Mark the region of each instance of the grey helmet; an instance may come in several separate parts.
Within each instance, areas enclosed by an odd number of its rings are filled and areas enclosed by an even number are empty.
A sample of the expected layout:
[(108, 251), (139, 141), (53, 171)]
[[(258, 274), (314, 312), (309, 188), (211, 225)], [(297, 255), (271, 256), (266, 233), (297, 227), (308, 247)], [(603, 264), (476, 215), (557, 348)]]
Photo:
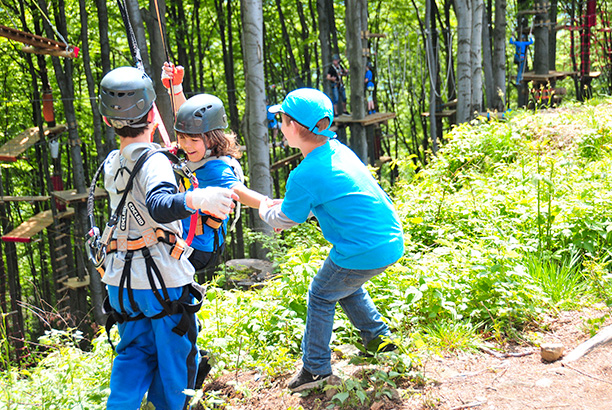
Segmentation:
[(156, 98), (156, 95), (152, 81), (146, 73), (136, 68), (127, 66), (117, 68), (107, 73), (101, 81), (100, 86), (99, 106), (101, 114), (107, 118), (113, 127), (120, 128), (127, 126), (137, 128), (146, 126), (146, 124), (133, 125), (149, 112)]
[(190, 98), (180, 106), (176, 116), (175, 131), (188, 134), (199, 134), (208, 132), (217, 129), (224, 129), (228, 126), (226, 113), (222, 102), (218, 97), (208, 94), (199, 94)]

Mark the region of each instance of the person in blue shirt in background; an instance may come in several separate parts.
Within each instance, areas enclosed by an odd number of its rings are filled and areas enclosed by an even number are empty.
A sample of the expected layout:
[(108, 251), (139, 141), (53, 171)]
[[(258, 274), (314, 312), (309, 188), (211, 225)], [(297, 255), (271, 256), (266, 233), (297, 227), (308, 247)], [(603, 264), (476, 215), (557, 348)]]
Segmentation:
[(372, 69), (372, 64), (368, 61), (366, 65), (366, 69), (364, 81), (365, 82), (367, 102), (367, 108), (368, 114), (372, 114), (376, 113), (373, 96), (374, 92), (373, 74)]
[[(268, 98), (266, 100), (266, 109), (268, 125), (268, 129), (270, 130), (270, 135), (272, 143), (276, 145), (276, 140), (279, 131), (281, 127), (280, 123), (277, 121), (276, 114), (269, 112), (268, 110), (270, 107)], [(281, 147), (284, 146), (284, 138), (280, 144)]]
[(394, 350), (396, 346), (387, 339), (390, 331), (363, 285), (402, 257), (404, 250), (402, 225), (391, 201), (359, 158), (346, 146), (337, 141), (330, 128), (334, 114), (333, 102), (321, 91), (304, 87), (288, 94), (282, 104), (269, 108), (272, 113), (281, 112), (282, 130), (290, 147), (301, 149), (304, 159), (289, 175), (284, 200), (262, 200), (259, 211), (261, 218), (278, 231), (306, 221), (311, 214), (315, 216), (325, 237), (334, 246), (310, 285), (308, 293), (306, 326), (302, 341), (303, 367), (288, 383), (289, 388), (296, 392), (317, 387), (332, 376), (330, 341), (332, 334), (336, 303), (339, 303), (350, 320), (359, 330), (367, 352)]

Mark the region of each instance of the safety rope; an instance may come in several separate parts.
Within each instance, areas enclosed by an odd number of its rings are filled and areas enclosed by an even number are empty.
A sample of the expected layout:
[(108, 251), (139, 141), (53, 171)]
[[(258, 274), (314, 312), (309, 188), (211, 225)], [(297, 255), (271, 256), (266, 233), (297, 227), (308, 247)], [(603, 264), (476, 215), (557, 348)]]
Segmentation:
[[(166, 61), (170, 63), (170, 59), (168, 50), (165, 38), (165, 34), (163, 29), (161, 15), (159, 9), (158, 0), (154, 0), (158, 23), (160, 34), (162, 44), (166, 59)], [(170, 85), (170, 94), (171, 108), (174, 122), (176, 120), (175, 107), (175, 100), (174, 93), (172, 88), (174, 84), (171, 78)]]
[[(117, 0), (117, 2), (126, 30), (130, 48), (136, 67), (144, 72), (144, 66), (133, 28), (130, 22), (126, 4), (124, 0)], [(165, 146), (169, 148), (171, 147), (171, 142), (167, 131), (156, 105), (154, 101), (152, 108), (157, 126)]]
[(62, 42), (66, 45), (66, 46), (67, 51), (70, 46), (69, 47), (68, 43), (51, 22), (48, 17), (36, 1), (32, 1), (38, 9), (43, 17), (47, 22), (54, 32)]

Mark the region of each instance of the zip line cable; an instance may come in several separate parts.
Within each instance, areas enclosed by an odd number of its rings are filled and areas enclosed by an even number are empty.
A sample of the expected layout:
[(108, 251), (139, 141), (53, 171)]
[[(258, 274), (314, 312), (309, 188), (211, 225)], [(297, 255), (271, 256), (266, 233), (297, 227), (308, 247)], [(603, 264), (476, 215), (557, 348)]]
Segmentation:
[[(142, 59), (135, 35), (127, 11), (125, 0), (116, 0), (126, 29), (128, 40), (133, 58), (135, 62), (136, 67), (145, 73), (144, 65)], [(167, 131), (157, 107), (157, 105), (153, 101), (152, 109), (154, 113), (157, 126), (163, 142), (166, 147), (170, 147), (171, 145), (170, 139)]]
[(31, 1), (38, 9), (43, 17), (61, 41), (66, 45), (66, 49), (68, 50), (70, 46), (69, 45), (69, 44), (63, 36), (59, 32), (51, 22), (46, 14), (42, 9), (37, 2), (33, 1)]

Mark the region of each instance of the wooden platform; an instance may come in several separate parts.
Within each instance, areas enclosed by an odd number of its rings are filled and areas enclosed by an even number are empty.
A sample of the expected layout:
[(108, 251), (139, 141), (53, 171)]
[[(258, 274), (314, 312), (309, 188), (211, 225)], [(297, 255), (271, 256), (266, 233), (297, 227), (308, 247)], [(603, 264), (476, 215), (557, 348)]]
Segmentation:
[(356, 120), (350, 115), (343, 114), (334, 118), (333, 123), (337, 125), (344, 125), (354, 123), (359, 123), (364, 126), (373, 125), (379, 123), (385, 122), (396, 117), (396, 113), (384, 113), (378, 112), (376, 113), (367, 115), (362, 119)]
[[(0, 147), (0, 161), (4, 161), (11, 162), (16, 161), (18, 156), (20, 155), (39, 141), (39, 131), (38, 127), (33, 127), (21, 133), (16, 137), (10, 140)], [(60, 125), (58, 126), (44, 129), (44, 135), (46, 136), (58, 134), (67, 130), (67, 125)]]
[[(46, 210), (35, 215), (2, 237), (2, 240), (6, 242), (32, 242), (32, 237), (39, 233), (53, 223), (53, 216), (51, 210)], [(74, 209), (68, 207), (65, 212), (58, 213), (58, 218), (63, 218), (68, 217), (74, 214)]]
[(51, 196), (46, 195), (42, 196), (0, 196), (0, 203), (13, 202), (43, 202), (48, 200), (52, 197)]
[[(68, 203), (80, 201), (86, 201), (88, 197), (89, 191), (82, 193), (77, 193), (76, 188), (71, 190), (59, 191), (53, 191), (52, 194), (55, 198), (65, 203)], [(96, 199), (108, 196), (107, 193), (103, 188), (97, 187), (95, 188), (94, 197)]]
[[(456, 113), (456, 110), (448, 110), (446, 109), (435, 113), (435, 116), (441, 118), (446, 118), (450, 117)], [(430, 116), (430, 112), (424, 112), (420, 114), (424, 117), (428, 117)]]
[(552, 80), (560, 80), (572, 76), (572, 77), (577, 75), (580, 73), (577, 71), (565, 72), (551, 71), (547, 74), (536, 74), (532, 71), (524, 72), (522, 80), (525, 81), (546, 82)]

